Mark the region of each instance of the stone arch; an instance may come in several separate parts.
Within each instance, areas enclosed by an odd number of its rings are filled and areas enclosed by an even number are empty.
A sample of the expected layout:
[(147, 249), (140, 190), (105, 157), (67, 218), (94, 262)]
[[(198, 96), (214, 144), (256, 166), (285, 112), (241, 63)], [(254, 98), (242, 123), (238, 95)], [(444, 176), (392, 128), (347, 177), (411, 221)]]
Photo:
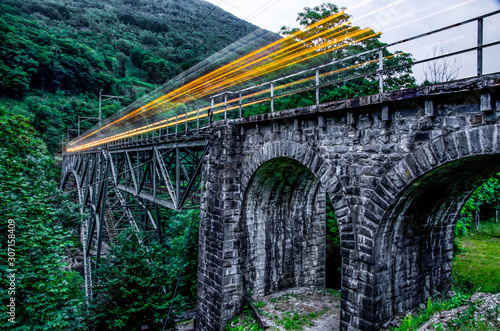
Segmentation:
[(336, 169), (317, 152), (308, 146), (290, 141), (277, 141), (265, 144), (261, 149), (246, 158), (243, 165), (241, 180), (242, 204), (240, 222), (240, 229), (245, 232), (245, 237), (242, 241), (243, 281), (246, 294), (250, 290), (254, 299), (288, 287), (300, 285), (323, 287), (325, 282), (325, 249), (326, 237), (325, 215), (326, 193), (330, 197), (338, 219), (340, 232), (348, 231), (352, 232), (354, 228), (348, 225), (350, 212), (342, 185), (338, 179)]
[(243, 166), (241, 178), (241, 190), (244, 196), (252, 177), (255, 173), (264, 163), (276, 158), (282, 157), (293, 159), (308, 168), (319, 180), (326, 190), (331, 200), (339, 221), (345, 221), (349, 212), (349, 206), (348, 202), (345, 198), (345, 191), (338, 177), (337, 169), (333, 166), (318, 153), (308, 146), (292, 141), (283, 140), (266, 143), (261, 149), (246, 157)]
[(254, 300), (283, 289), (299, 286), (324, 286), (325, 244), (325, 190), (309, 169), (293, 159), (280, 157), (264, 163), (255, 173), (246, 192), (242, 210), (243, 225), (246, 235), (245, 246), (243, 251), (245, 259), (244, 267), (245, 285), (251, 293)]
[(372, 325), (377, 328), (386, 320), (396, 314), (412, 308), (424, 301), (436, 291), (444, 294), (450, 289), (454, 231), (461, 208), (472, 191), (486, 179), (499, 171), (500, 154), (497, 125), (484, 125), (442, 135), (423, 144), (409, 153), (392, 167), (381, 179), (364, 208), (363, 226), (368, 230), (359, 235), (358, 242), (363, 243), (358, 249), (366, 252), (366, 258), (372, 269), (371, 281), (373, 288), (370, 297)]

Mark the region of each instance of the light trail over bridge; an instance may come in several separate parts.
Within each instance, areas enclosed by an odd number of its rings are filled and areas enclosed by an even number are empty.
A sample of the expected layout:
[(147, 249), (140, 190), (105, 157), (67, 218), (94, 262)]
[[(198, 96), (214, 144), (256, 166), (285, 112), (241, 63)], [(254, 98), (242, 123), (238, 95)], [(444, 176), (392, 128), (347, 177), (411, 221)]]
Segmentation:
[[(176, 89), (172, 93), (111, 120), (99, 130), (92, 130), (73, 141), (63, 156), (62, 188), (75, 188), (74, 198), (83, 204), (90, 217), (82, 226), (87, 295), (91, 295), (92, 271), (118, 230), (127, 226), (149, 234), (143, 244), (162, 236), (158, 208), (183, 209), (200, 207), (197, 326), (198, 330), (222, 330), (227, 322), (243, 308), (246, 293), (251, 291), (253, 300), (285, 288), (299, 285), (323, 287), (325, 282), (325, 199), (329, 195), (338, 218), (343, 262), (342, 268), (341, 329), (375, 330), (394, 315), (417, 306), (434, 290), (445, 292), (449, 290), (454, 229), (460, 209), (468, 195), (482, 181), (498, 171), (500, 156), (500, 77), (498, 73), (483, 74), (484, 50), (500, 45), (500, 40), (483, 43), (482, 32), (485, 17), (500, 15), (498, 11), (401, 41), (292, 72), (295, 67), (286, 65), (304, 59), (325, 60), (320, 53), (357, 42), (375, 33), (365, 29), (346, 31), (340, 41), (337, 32), (311, 28), (293, 36), (303, 42), (282, 41), (260, 50)], [(400, 90), (390, 90), (387, 82), (405, 68), (466, 53), (476, 53), (477, 76), (466, 79)], [(387, 66), (387, 60), (398, 55), (386, 52), (387, 48), (428, 37), (467, 24), (478, 30), (476, 46), (424, 59)], [(321, 94), (330, 87), (360, 79), (373, 83), (378, 89), (372, 94), (344, 100), (325, 101)], [(286, 69), (283, 76), (238, 89), (237, 85), (272, 69)], [(278, 103), (289, 96), (303, 96), (311, 101), (310, 106), (295, 108)], [(319, 33), (332, 38), (328, 44), (314, 44)], [(138, 127), (127, 127), (133, 118)], [(250, 116), (245, 113), (249, 108), (257, 113)], [(184, 113), (167, 114), (182, 108)]]

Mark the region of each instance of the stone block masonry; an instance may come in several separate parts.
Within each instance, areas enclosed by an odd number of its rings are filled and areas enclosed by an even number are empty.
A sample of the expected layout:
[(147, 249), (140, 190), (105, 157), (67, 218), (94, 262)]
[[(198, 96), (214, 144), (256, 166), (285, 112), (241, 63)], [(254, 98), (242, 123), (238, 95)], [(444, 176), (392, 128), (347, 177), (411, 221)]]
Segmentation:
[(204, 160), (202, 173), (203, 191), (199, 240), (198, 301), (197, 330), (221, 330), (242, 308), (247, 300), (257, 300), (263, 296), (293, 286), (325, 286), (325, 196), (330, 196), (339, 222), (342, 260), (341, 330), (376, 330), (393, 315), (415, 307), (435, 291), (446, 292), (450, 287), (452, 248), (455, 225), (461, 208), (469, 193), (484, 180), (500, 170), (500, 143), (499, 74), (435, 85), (266, 114), (215, 124), (210, 137), (212, 147)]

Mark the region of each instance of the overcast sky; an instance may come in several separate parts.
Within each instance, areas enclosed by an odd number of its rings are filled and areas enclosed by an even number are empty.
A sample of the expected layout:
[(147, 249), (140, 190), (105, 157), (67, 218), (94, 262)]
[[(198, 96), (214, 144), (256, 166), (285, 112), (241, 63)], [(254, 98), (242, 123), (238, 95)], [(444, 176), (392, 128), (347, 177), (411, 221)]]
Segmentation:
[[(378, 32), (382, 31), (382, 41), (389, 43), (410, 37), (500, 9), (500, 0), (349, 0), (336, 0), (331, 2), (339, 6), (347, 8), (348, 13), (352, 15), (354, 24), (362, 28), (369, 27)], [(322, 4), (326, 0), (206, 0), (241, 18), (261, 27), (277, 33), (281, 26), (298, 27), (296, 20), (297, 14), (305, 7), (312, 7)], [(433, 48), (438, 47), (454, 51), (467, 47), (473, 47), (477, 41), (477, 24), (474, 23), (412, 43), (401, 45), (391, 51), (396, 49), (411, 53), (417, 59), (427, 56), (432, 52)], [(500, 15), (496, 15), (484, 20), (485, 43), (500, 40)], [(500, 71), (498, 60), (500, 56), (500, 45), (485, 51), (485, 71), (494, 72)], [(463, 65), (475, 60), (473, 53), (461, 57), (461, 76), (469, 76), (474, 74), (475, 68), (468, 68)]]
[[(358, 21), (360, 25), (367, 24), (371, 26), (374, 22), (385, 27), (389, 27), (398, 21), (398, 17), (406, 16), (406, 22), (426, 16), (432, 13), (447, 10), (442, 13), (417, 22), (424, 29), (432, 29), (441, 25), (446, 24), (476, 16), (492, 11), (500, 9), (500, 0), (494, 0), (385, 0), (374, 0), (370, 1), (362, 0), (338, 0), (329, 2), (348, 9), (355, 19), (368, 14), (365, 18)], [(293, 26), (298, 26), (295, 20), (298, 12), (302, 11), (304, 7), (313, 7), (328, 2), (324, 0), (206, 0), (237, 16), (258, 26), (277, 33), (282, 25)]]

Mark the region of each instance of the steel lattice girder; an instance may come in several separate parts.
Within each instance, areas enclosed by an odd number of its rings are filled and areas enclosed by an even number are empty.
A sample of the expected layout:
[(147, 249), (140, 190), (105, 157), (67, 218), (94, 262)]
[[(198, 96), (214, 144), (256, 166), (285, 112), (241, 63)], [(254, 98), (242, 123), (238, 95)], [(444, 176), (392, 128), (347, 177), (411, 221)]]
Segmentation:
[(87, 298), (92, 298), (92, 271), (97, 267), (102, 254), (106, 253), (110, 243), (114, 242), (120, 231), (130, 228), (137, 234), (141, 244), (147, 244), (152, 237), (157, 237), (161, 240), (161, 227), (159, 222), (158, 205), (179, 211), (182, 209), (195, 208), (199, 205), (199, 174), (206, 149), (205, 140), (200, 139), (183, 143), (175, 143), (109, 150), (100, 150), (64, 155), (63, 159), (61, 189), (76, 189), (78, 200), (82, 206), (81, 211), (87, 210), (88, 218), (82, 225), (81, 235), (84, 251), (85, 286)]

